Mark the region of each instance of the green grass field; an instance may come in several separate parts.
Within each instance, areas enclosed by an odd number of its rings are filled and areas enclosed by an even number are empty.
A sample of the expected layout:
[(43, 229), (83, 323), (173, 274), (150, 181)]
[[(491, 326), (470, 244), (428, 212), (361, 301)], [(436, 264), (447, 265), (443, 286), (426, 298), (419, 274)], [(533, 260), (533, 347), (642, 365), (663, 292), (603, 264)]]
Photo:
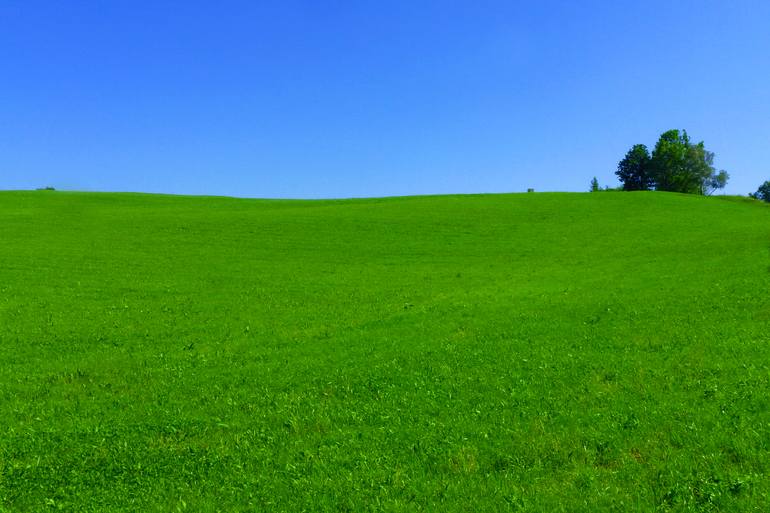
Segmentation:
[(770, 511), (770, 208), (757, 202), (656, 193), (470, 195), (329, 201), (284, 201), (126, 194), (0, 192), (0, 511), (547, 511)]

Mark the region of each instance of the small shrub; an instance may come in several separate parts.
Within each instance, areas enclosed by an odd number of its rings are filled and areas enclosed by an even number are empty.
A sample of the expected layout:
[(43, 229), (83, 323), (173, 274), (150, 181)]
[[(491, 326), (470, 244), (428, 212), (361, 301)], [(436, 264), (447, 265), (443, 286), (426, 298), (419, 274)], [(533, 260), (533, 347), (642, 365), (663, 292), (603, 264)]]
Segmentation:
[(770, 180), (763, 183), (757, 190), (755, 193), (750, 193), (749, 196), (753, 198), (761, 200), (766, 202), (770, 202)]

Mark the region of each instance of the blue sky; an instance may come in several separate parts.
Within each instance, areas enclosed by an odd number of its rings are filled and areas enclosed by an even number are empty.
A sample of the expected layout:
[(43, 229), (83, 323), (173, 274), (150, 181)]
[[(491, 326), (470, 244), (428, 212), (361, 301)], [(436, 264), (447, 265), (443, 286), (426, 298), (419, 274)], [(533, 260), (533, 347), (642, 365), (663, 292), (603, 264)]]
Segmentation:
[(716, 165), (733, 175), (726, 192), (746, 194), (770, 176), (770, 2), (651, 1), (623, 2), (350, 1), (197, 2), (7, 0), (0, 3), (0, 190), (51, 186), (66, 189), (303, 198), (549, 190), (584, 191), (595, 174), (602, 184), (615, 185), (615, 165), (633, 143), (653, 145), (661, 131), (682, 127), (716, 153)]

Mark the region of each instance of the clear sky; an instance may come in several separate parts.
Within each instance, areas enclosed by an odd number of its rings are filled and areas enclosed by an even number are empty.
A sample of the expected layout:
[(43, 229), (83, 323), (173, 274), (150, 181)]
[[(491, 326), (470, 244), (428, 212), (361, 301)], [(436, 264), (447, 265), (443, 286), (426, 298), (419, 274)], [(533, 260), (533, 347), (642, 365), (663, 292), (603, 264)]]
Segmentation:
[(712, 1), (530, 1), (255, 1), (66, 1), (7, 0), (0, 2), (0, 190), (51, 186), (68, 189), (305, 198), (547, 190), (584, 191), (595, 174), (602, 185), (615, 185), (616, 163), (635, 142), (654, 146), (658, 135), (669, 128), (682, 128), (716, 154), (716, 166), (732, 173), (727, 193), (747, 194), (770, 176), (770, 2)]

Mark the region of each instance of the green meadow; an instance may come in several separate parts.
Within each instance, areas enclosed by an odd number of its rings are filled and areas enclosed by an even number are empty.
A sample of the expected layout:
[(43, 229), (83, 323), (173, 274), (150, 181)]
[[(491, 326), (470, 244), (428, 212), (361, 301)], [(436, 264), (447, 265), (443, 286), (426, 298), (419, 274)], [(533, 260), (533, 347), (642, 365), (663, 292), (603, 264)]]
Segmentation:
[(323, 201), (272, 200), (40, 191), (0, 193), (0, 512), (55, 511), (323, 511), (770, 512), (770, 208), (756, 201), (654, 192), (632, 193), (471, 195)]

